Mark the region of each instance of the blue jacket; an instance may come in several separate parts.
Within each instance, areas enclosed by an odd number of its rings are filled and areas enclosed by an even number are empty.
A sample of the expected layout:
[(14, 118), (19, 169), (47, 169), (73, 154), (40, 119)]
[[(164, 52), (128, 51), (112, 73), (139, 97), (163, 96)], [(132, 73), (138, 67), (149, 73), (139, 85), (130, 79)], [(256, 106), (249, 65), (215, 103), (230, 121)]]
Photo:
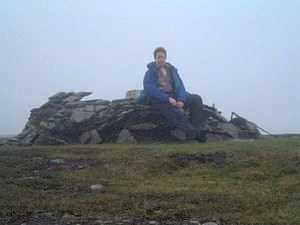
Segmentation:
[[(160, 101), (164, 102), (168, 102), (169, 97), (167, 93), (166, 93), (159, 89), (158, 74), (157, 68), (155, 62), (152, 62), (147, 65), (148, 69), (145, 74), (143, 83), (145, 96), (154, 97), (158, 98)], [(171, 77), (175, 91), (175, 96), (178, 101), (182, 101), (183, 102), (185, 101), (188, 94), (185, 89), (184, 85), (180, 77), (176, 68), (172, 65), (168, 63), (171, 73)]]

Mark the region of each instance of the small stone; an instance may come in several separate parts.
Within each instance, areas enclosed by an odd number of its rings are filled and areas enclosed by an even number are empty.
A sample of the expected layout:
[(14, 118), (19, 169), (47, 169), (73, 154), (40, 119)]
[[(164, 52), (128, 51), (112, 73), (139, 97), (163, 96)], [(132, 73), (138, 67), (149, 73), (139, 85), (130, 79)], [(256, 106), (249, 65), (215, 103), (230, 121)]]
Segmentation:
[(40, 177), (29, 176), (27, 177), (23, 177), (24, 180), (31, 180), (38, 179)]
[(83, 169), (87, 166), (82, 165), (78, 165), (77, 168), (78, 169)]
[(152, 225), (156, 225), (160, 224), (156, 221), (149, 221), (149, 223), (147, 224)]
[(207, 222), (205, 223), (201, 224), (203, 225), (219, 225), (217, 223), (213, 222)]
[(66, 162), (62, 159), (53, 159), (49, 161), (50, 163), (55, 164), (62, 164)]
[(104, 190), (104, 186), (100, 184), (93, 184), (95, 185), (91, 185), (90, 188), (92, 191), (103, 191)]
[(190, 220), (189, 223), (191, 225), (201, 225), (201, 223), (199, 221), (195, 220)]
[(96, 224), (103, 224), (105, 222), (102, 220), (97, 220), (93, 222)]
[(64, 220), (71, 221), (75, 221), (76, 220), (76, 216), (71, 214), (66, 213), (66, 214), (63, 215), (62, 219)]

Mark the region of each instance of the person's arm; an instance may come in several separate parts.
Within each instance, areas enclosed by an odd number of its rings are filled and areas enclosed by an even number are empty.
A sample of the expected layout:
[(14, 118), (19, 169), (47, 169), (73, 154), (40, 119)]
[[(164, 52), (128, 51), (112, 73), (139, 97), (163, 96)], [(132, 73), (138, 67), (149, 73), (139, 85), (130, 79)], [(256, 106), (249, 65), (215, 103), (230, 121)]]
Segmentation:
[(174, 82), (177, 82), (176, 91), (176, 95), (177, 101), (183, 102), (183, 103), (185, 102), (187, 93), (184, 86), (183, 82), (180, 77), (176, 68), (174, 68), (174, 73), (176, 81)]
[(158, 88), (156, 82), (155, 78), (154, 80), (154, 77), (153, 73), (152, 75), (150, 70), (148, 70), (145, 75), (144, 78), (143, 84), (146, 95), (151, 96), (149, 97), (154, 97), (158, 98), (161, 102), (169, 102), (169, 96)]

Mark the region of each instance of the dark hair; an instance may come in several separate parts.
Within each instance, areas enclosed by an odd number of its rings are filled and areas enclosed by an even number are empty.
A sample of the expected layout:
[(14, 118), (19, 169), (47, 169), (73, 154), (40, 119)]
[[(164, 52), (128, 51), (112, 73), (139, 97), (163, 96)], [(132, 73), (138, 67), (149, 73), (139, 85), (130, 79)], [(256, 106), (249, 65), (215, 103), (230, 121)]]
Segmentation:
[(159, 51), (160, 52), (161, 52), (165, 54), (165, 56), (167, 56), (167, 52), (165, 48), (161, 47), (157, 47), (154, 51), (153, 56), (154, 54), (154, 59)]

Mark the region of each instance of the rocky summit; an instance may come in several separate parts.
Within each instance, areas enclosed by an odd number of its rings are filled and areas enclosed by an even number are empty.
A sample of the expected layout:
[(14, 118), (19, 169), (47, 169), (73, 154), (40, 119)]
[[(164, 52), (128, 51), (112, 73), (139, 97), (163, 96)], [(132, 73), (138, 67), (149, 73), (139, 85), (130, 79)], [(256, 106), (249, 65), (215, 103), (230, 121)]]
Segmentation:
[[(89, 144), (112, 143), (140, 143), (171, 142), (176, 140), (171, 133), (171, 129), (159, 112), (154, 110), (150, 105), (137, 104), (134, 98), (130, 98), (120, 99), (111, 101), (99, 99), (91, 100), (83, 100), (81, 99), (91, 94), (91, 92), (60, 92), (49, 98), (47, 102), (40, 107), (32, 109), (29, 119), (21, 133), (15, 138), (9, 142), (24, 145), (29, 145), (33, 144), (40, 145), (67, 144)], [(234, 118), (229, 121), (214, 107), (204, 105), (201, 115), (203, 119), (203, 127), (209, 131), (205, 132), (203, 140), (212, 141), (216, 141), (232, 139), (251, 139), (259, 137), (260, 133), (254, 124), (242, 118)]]

